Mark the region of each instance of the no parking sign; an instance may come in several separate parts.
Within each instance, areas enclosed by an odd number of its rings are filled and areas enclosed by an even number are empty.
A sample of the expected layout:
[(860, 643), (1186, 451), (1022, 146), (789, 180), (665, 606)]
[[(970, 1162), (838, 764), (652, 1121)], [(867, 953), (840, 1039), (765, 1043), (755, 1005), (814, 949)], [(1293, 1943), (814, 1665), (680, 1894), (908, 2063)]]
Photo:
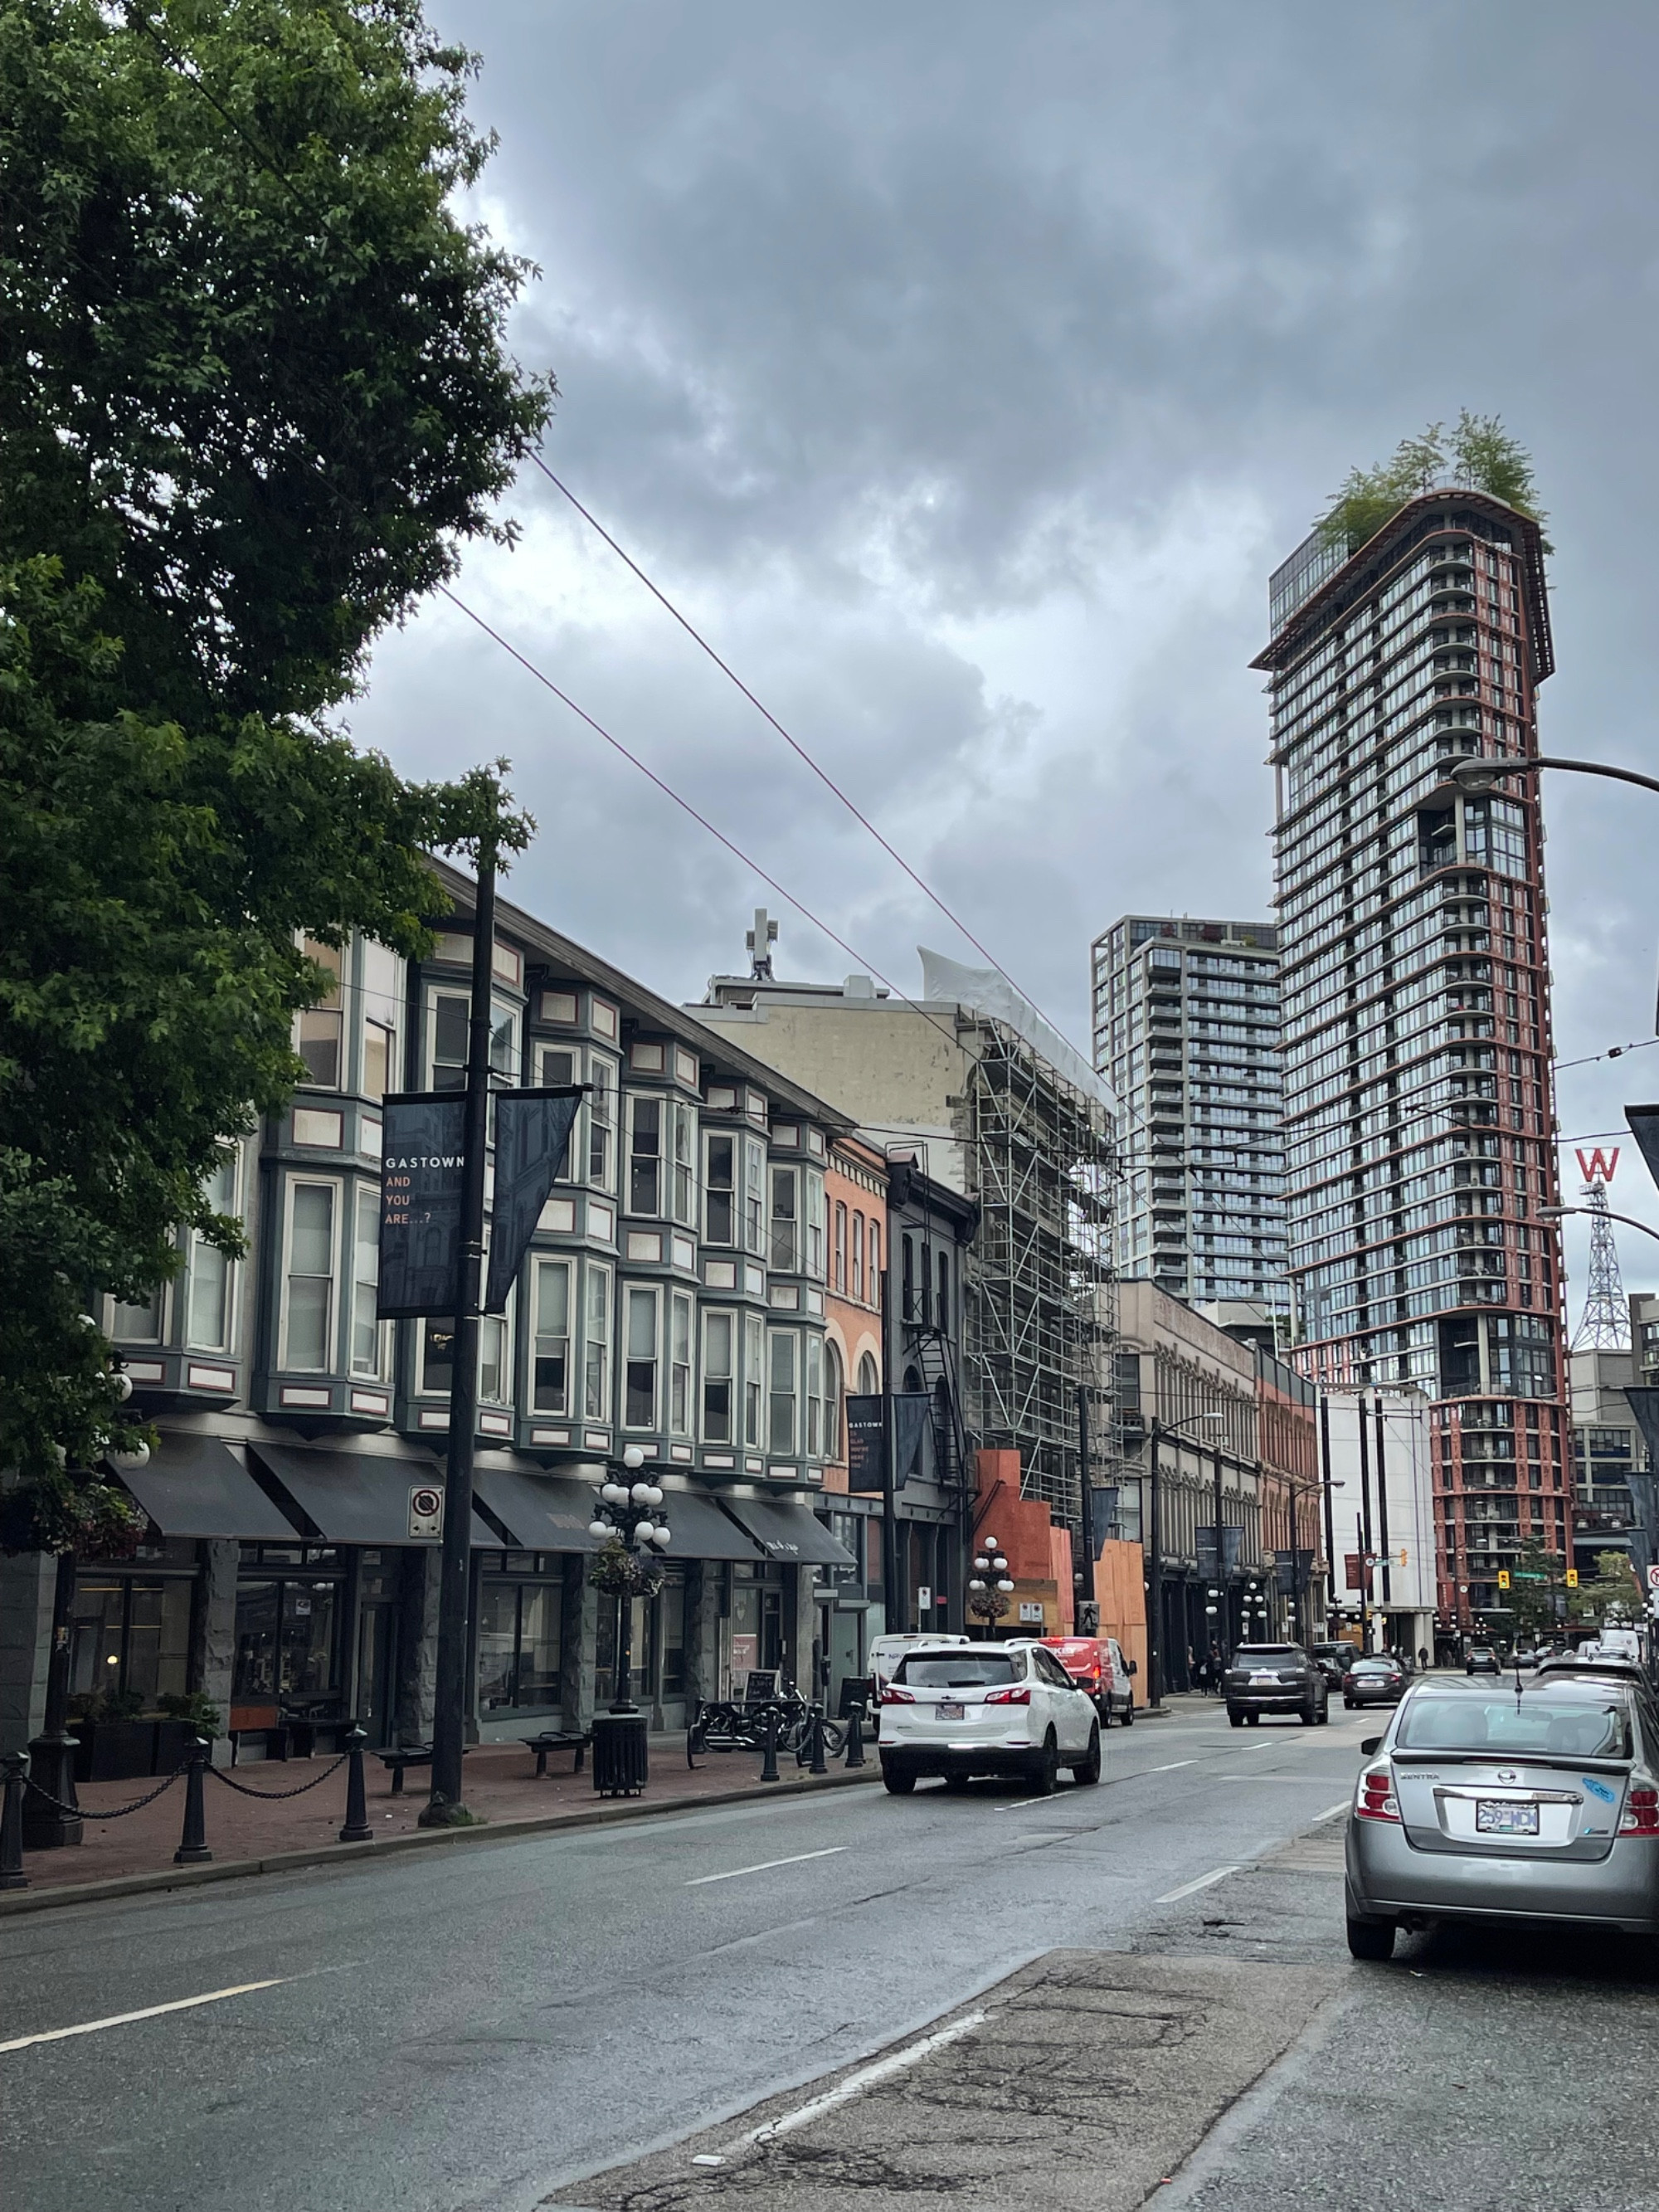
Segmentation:
[(409, 1513), (409, 1534), (411, 1540), (441, 1538), (442, 1532), (444, 1495), (441, 1488), (434, 1484), (414, 1486), (410, 1492)]

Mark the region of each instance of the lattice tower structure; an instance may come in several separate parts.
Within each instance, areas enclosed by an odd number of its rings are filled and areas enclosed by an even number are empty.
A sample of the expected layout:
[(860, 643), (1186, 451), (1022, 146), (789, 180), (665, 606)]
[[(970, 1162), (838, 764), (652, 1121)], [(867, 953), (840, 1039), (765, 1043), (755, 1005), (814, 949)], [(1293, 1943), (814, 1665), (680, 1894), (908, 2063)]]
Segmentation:
[(1091, 1474), (1096, 1480), (1116, 1455), (1109, 1429), (1111, 1360), (1115, 1329), (1111, 1257), (1117, 1171), (1109, 1116), (1103, 1103), (1073, 1086), (1004, 1023), (981, 1017), (978, 1018), (969, 1093), (969, 1173), (982, 1212), (969, 1267), (965, 1334), (975, 1428), (981, 1445), (1021, 1451), (1021, 1493), (1047, 1504), (1055, 1519), (1075, 1531), (1082, 1522), (1076, 1392), (1083, 1386), (1092, 1395)]
[(1628, 1306), (1624, 1291), (1612, 1221), (1608, 1211), (1605, 1182), (1596, 1177), (1582, 1185), (1582, 1194), (1592, 1215), (1585, 1301), (1571, 1350), (1601, 1349), (1628, 1351), (1632, 1343)]
[(1288, 1260), (1297, 1322), (1296, 1363), (1314, 1382), (1344, 1386), (1415, 1384), (1431, 1396), (1440, 1613), (1460, 1625), (1502, 1604), (1496, 1578), (1530, 1535), (1564, 1553), (1572, 1534), (1567, 1350), (1559, 1231), (1539, 1213), (1558, 1200), (1542, 848), (1535, 776), (1506, 776), (1477, 794), (1447, 781), (1454, 762), (1537, 755), (1536, 690), (1553, 669), (1541, 538), (1535, 521), (1483, 493), (1452, 487), (1413, 498), (1357, 551), (1312, 537), (1272, 579), (1271, 642), (1255, 665), (1270, 673), (1277, 789), (1276, 878), (1284, 1050)]

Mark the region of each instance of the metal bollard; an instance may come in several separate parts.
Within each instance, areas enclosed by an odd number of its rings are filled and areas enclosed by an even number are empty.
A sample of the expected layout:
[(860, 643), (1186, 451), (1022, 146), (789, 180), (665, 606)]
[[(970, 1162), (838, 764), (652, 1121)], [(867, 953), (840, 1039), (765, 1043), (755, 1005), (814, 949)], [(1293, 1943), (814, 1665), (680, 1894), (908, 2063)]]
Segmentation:
[(823, 1709), (821, 1703), (814, 1700), (810, 1708), (809, 1729), (809, 1754), (808, 1772), (814, 1776), (826, 1775), (828, 1771), (824, 1742), (824, 1722)]
[(374, 1840), (374, 1831), (368, 1822), (363, 1760), (367, 1734), (359, 1727), (354, 1726), (345, 1738), (349, 1759), (345, 1822), (338, 1832), (338, 1840), (343, 1843), (357, 1843)]
[(866, 1764), (862, 1726), (865, 1708), (855, 1704), (848, 1711), (845, 1765), (849, 1769), (862, 1767)]
[(22, 1808), (27, 1766), (27, 1755), (14, 1752), (0, 1759), (0, 1774), (3, 1774), (3, 1801), (0, 1804), (0, 1891), (15, 1890), (29, 1886), (22, 1868)]
[(765, 1717), (764, 1753), (760, 1780), (763, 1784), (777, 1782), (781, 1779), (777, 1755), (777, 1711), (775, 1706), (769, 1706)]
[(209, 1740), (198, 1736), (196, 1751), (191, 1760), (186, 1774), (186, 1796), (181, 1842), (174, 1855), (175, 1864), (193, 1864), (210, 1862), (213, 1855), (206, 1844), (204, 1825), (204, 1776), (211, 1753)]

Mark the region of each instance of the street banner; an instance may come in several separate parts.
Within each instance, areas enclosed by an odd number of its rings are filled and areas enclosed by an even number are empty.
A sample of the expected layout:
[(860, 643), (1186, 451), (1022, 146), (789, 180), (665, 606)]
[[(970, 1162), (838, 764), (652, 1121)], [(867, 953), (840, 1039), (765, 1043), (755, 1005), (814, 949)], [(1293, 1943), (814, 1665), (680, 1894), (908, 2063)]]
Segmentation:
[(1638, 1145), (1652, 1179), (1659, 1185), (1659, 1104), (1628, 1105), (1625, 1109), (1626, 1122)]
[(564, 1158), (585, 1085), (503, 1091), (495, 1095), (495, 1175), (487, 1288), (482, 1310), (492, 1314), (501, 1313)]
[(1315, 1554), (1311, 1550), (1276, 1550), (1273, 1554), (1275, 1586), (1278, 1595), (1293, 1598), (1305, 1583), (1310, 1572)]
[[(880, 1492), (884, 1486), (885, 1447), (883, 1396), (853, 1393), (846, 1398), (849, 1455), (848, 1489), (861, 1492)], [(902, 1490), (912, 1474), (923, 1474), (924, 1441), (929, 1431), (933, 1401), (927, 1392), (895, 1394), (892, 1399), (896, 1449), (894, 1491)]]
[(1372, 1589), (1372, 1573), (1370, 1562), (1362, 1553), (1344, 1554), (1344, 1588), (1370, 1595)]
[(459, 1092), (391, 1095), (383, 1101), (383, 1170), (377, 1314), (381, 1320), (453, 1314), (458, 1299), (465, 1101)]
[[(1215, 1524), (1200, 1524), (1196, 1530), (1196, 1551), (1198, 1571), (1200, 1576), (1213, 1576), (1217, 1574)], [(1243, 1531), (1241, 1527), (1224, 1525), (1222, 1534), (1222, 1571), (1231, 1570), (1239, 1565)]]
[(848, 1486), (851, 1492), (863, 1493), (881, 1492), (884, 1488), (884, 1440), (883, 1421), (883, 1401), (879, 1395), (849, 1394), (845, 1400), (848, 1443)]
[(1659, 1480), (1653, 1468), (1659, 1468), (1659, 1386), (1627, 1386), (1624, 1392), (1642, 1436), (1651, 1465), (1648, 1471), (1631, 1470), (1625, 1474), (1632, 1504), (1632, 1561), (1640, 1571), (1659, 1557), (1659, 1499), (1655, 1498)]
[(1090, 1491), (1092, 1538), (1097, 1559), (1103, 1557), (1105, 1543), (1109, 1540), (1111, 1532), (1119, 1523), (1121, 1489), (1119, 1485), (1090, 1485)]

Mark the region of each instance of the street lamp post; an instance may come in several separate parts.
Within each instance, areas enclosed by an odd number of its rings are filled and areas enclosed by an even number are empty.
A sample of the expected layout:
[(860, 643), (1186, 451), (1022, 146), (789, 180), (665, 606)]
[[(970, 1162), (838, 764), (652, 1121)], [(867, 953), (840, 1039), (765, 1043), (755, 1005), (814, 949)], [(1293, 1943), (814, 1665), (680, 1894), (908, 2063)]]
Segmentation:
[[(1158, 1447), (1164, 1437), (1179, 1437), (1182, 1431), (1195, 1423), (1203, 1425), (1220, 1425), (1224, 1417), (1218, 1411), (1194, 1415), (1181, 1422), (1165, 1424), (1154, 1415), (1148, 1431), (1148, 1466), (1151, 1496), (1147, 1589), (1148, 1711), (1156, 1711), (1160, 1706), (1164, 1684), (1163, 1645), (1163, 1561), (1161, 1489)], [(1217, 1528), (1218, 1581), (1219, 1577), (1221, 1535)]]
[(974, 1572), (968, 1582), (968, 1609), (982, 1622), (985, 1638), (990, 1638), (994, 1623), (1007, 1613), (1009, 1596), (1016, 1586), (1008, 1574), (1009, 1564), (994, 1536), (985, 1537), (973, 1561)]
[(617, 1601), (614, 1695), (608, 1711), (593, 1718), (593, 1776), (596, 1792), (610, 1796), (639, 1794), (648, 1779), (647, 1720), (631, 1698), (632, 1614), (635, 1597), (653, 1594), (663, 1578), (661, 1555), (671, 1542), (671, 1530), (660, 1516), (665, 1497), (659, 1485), (640, 1478), (646, 1455), (638, 1445), (629, 1445), (621, 1455), (624, 1480), (607, 1479), (599, 1488), (600, 1506), (588, 1530), (603, 1546), (590, 1577), (597, 1589)]

